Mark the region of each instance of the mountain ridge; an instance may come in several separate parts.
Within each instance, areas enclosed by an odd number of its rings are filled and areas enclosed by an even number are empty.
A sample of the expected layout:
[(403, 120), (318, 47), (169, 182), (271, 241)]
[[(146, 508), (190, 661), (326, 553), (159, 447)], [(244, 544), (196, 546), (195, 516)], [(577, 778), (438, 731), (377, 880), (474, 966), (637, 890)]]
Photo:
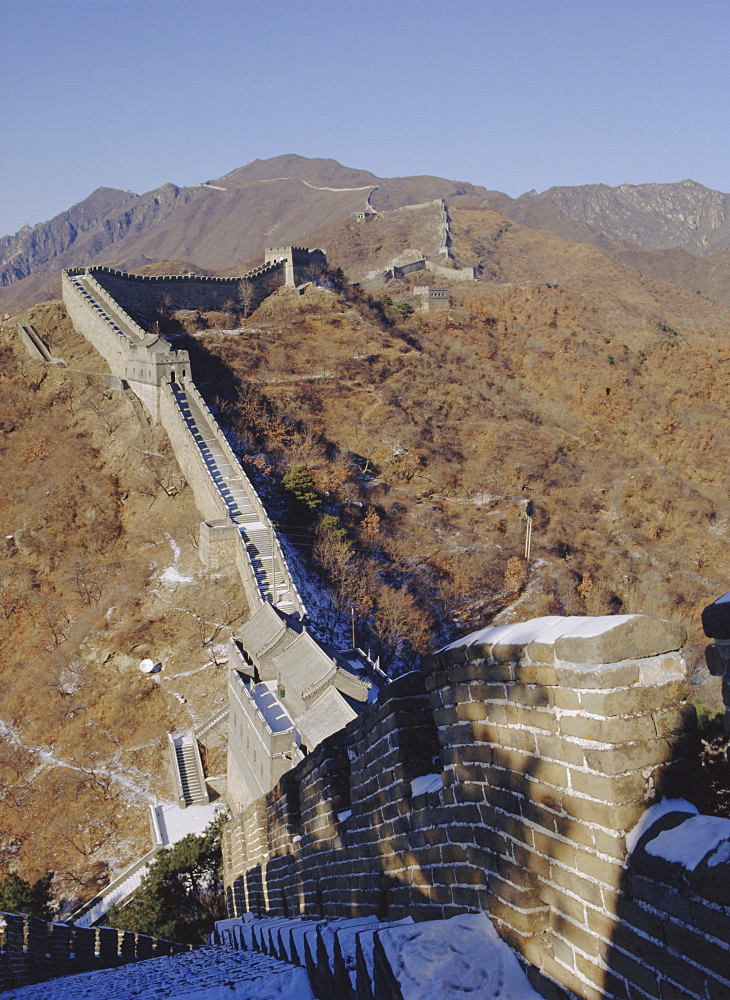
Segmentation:
[(332, 158), (309, 158), (290, 153), (266, 159), (256, 159), (221, 176), (189, 187), (167, 183), (142, 194), (103, 186), (55, 218), (0, 238), (0, 310), (16, 310), (59, 294), (59, 270), (72, 265), (108, 264), (134, 270), (160, 261), (217, 273), (259, 257), (267, 245), (306, 243), (312, 245), (368, 206), (380, 213), (441, 198), (451, 205), (488, 203), (507, 218), (528, 228), (599, 247), (633, 268), (730, 306), (730, 196), (689, 179), (673, 183), (555, 186), (540, 193), (529, 191), (516, 198), (467, 182), (426, 175), (382, 178), (369, 171), (344, 165)]

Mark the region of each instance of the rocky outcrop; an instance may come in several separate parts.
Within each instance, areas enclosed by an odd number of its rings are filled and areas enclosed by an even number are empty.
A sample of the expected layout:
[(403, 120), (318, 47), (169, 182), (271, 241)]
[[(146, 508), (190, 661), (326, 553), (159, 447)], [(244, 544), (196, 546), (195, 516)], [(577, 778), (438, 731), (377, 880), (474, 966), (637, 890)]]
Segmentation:
[(531, 191), (512, 201), (492, 197), (495, 206), (511, 218), (525, 225), (576, 239), (589, 237), (594, 243), (601, 235), (622, 244), (636, 245), (646, 250), (681, 248), (697, 256), (730, 248), (730, 195), (710, 189), (692, 180), (685, 180), (677, 183), (609, 186), (601, 184), (569, 187), (553, 187), (539, 194)]

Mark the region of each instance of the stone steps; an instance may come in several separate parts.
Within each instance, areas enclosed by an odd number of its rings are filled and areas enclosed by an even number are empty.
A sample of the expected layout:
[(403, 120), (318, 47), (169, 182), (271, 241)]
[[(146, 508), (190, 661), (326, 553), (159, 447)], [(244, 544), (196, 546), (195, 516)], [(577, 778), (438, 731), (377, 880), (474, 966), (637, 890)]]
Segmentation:
[(182, 415), (212, 479), (226, 506), (230, 517), (239, 528), (250, 560), (254, 576), (262, 599), (275, 604), (284, 612), (291, 613), (297, 609), (289, 597), (289, 590), (280, 568), (274, 542), (273, 530), (270, 525), (262, 523), (260, 511), (256, 507), (244, 485), (240, 472), (234, 468), (215, 437), (209, 430), (209, 417), (195, 398), (178, 385), (173, 385), (172, 390)]

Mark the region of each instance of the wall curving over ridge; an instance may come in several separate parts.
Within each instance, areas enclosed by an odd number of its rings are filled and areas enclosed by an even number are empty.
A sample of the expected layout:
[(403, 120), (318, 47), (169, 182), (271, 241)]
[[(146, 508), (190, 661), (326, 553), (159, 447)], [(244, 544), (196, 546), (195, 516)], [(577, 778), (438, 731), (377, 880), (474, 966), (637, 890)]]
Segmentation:
[[(254, 304), (285, 283), (293, 268), (284, 248), (277, 248), (277, 258), (238, 278), (183, 276), (138, 276), (108, 268), (77, 268), (64, 271), (62, 282), (64, 303), (76, 330), (86, 337), (106, 360), (113, 374), (124, 380), (141, 401), (154, 421), (165, 427), (180, 467), (193, 490), (202, 519), (201, 554), (212, 572), (225, 566), (237, 568), (252, 612), (264, 602), (274, 603), (282, 612), (304, 616), (307, 612), (295, 585), (277, 537), (261, 501), (192, 380), (188, 353), (173, 349), (164, 340), (146, 331), (132, 317), (168, 304), (180, 309), (186, 303), (197, 309), (221, 308), (237, 297), (244, 282), (254, 289)], [(301, 272), (304, 248), (288, 248)]]

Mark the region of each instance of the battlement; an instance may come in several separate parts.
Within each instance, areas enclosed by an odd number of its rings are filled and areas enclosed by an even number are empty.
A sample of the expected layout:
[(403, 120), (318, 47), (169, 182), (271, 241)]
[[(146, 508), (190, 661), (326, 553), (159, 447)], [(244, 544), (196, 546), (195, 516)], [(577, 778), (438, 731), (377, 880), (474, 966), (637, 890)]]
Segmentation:
[(35, 917), (22, 914), (1, 913), (0, 918), (0, 990), (8, 990), (70, 974), (112, 968), (149, 958), (191, 951), (191, 945), (173, 943), (140, 934), (109, 927), (97, 927), (83, 928), (61, 923), (50, 923)]
[(265, 254), (265, 263), (284, 263), (287, 270), (286, 285), (296, 286), (312, 278), (312, 269), (326, 265), (326, 256), (323, 250), (317, 249), (311, 250), (305, 247), (293, 246), (266, 247)]
[[(383, 919), (434, 919), (483, 910), (522, 960), (534, 985), (548, 998), (577, 996), (590, 1000), (625, 1000), (639, 983), (647, 997), (720, 995), (725, 987), (729, 948), (711, 929), (730, 917), (729, 881), (730, 869), (730, 820), (711, 820), (712, 833), (694, 852), (695, 877), (656, 860), (657, 833), (697, 814), (696, 806), (677, 797), (694, 797), (701, 787), (694, 712), (684, 701), (687, 693), (683, 627), (637, 614), (599, 618), (545, 618), (517, 625), (485, 628), (448, 646), (426, 661), (424, 674), (407, 674), (389, 685), (346, 729), (325, 740), (269, 793), (227, 824), (224, 833), (224, 857), (229, 913), (334, 918), (375, 915)], [(657, 801), (669, 802), (657, 827), (647, 809)], [(700, 831), (710, 818), (697, 816)]]

